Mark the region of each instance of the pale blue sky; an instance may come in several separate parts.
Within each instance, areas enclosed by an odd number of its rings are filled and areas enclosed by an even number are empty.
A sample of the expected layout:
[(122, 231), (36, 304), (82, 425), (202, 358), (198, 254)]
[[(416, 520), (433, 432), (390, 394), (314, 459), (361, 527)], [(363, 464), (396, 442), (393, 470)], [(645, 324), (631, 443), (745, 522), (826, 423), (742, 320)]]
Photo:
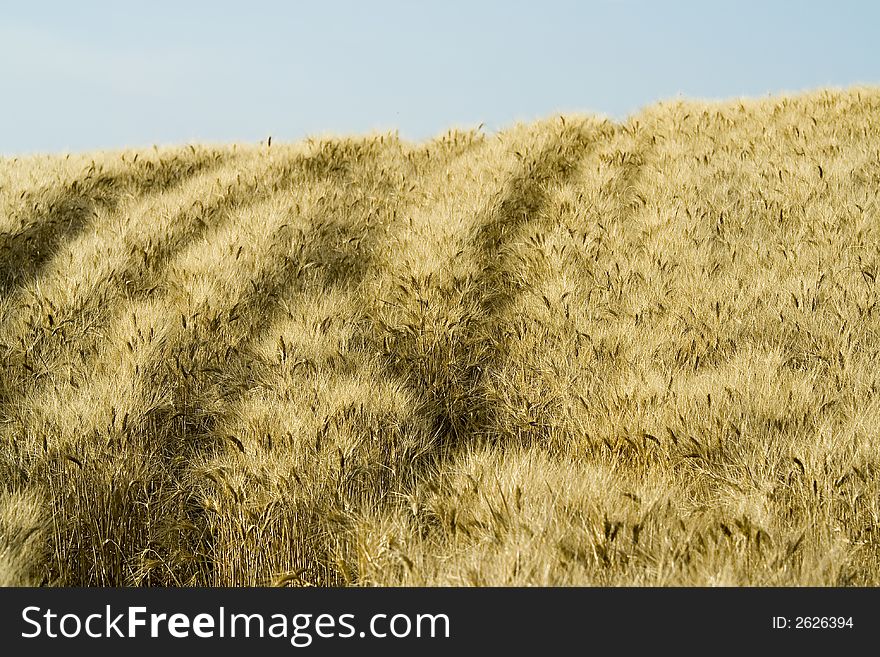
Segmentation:
[(880, 82), (880, 3), (868, 1), (646, 1), (632, 0), (379, 2), (158, 1), (130, 2), (0, 2), (0, 153), (53, 152), (200, 141), (216, 142), (300, 139), (306, 135), (361, 133), (377, 129), (398, 129), (404, 138), (424, 139), (452, 127), (485, 124), (487, 130), (560, 112), (598, 112), (618, 119), (655, 100), (677, 96), (716, 98)]

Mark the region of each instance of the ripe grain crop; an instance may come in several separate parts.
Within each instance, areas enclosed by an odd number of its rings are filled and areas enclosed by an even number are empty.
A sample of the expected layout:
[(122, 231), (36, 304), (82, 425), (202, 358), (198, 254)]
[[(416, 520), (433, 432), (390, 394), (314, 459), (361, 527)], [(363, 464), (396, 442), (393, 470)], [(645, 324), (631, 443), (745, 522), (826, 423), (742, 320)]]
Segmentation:
[(880, 564), (880, 308), (880, 90), (855, 88), (757, 100), (658, 103), (619, 123), (598, 117), (559, 116), (499, 132), (454, 131), (418, 145), (389, 134), (245, 146), (176, 148), (0, 159), (0, 585), (879, 585)]

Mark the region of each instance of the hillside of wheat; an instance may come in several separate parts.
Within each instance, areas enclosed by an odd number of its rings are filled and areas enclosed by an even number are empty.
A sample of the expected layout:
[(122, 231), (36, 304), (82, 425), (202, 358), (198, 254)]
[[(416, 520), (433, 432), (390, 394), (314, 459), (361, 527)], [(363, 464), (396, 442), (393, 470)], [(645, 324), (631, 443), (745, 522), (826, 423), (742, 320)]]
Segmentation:
[(457, 131), (418, 145), (389, 134), (253, 146), (171, 148), (0, 159), (0, 584), (41, 585), (879, 585), (880, 563), (880, 88), (856, 88), (746, 101), (660, 103), (621, 122), (582, 116), (557, 117), (491, 134)]

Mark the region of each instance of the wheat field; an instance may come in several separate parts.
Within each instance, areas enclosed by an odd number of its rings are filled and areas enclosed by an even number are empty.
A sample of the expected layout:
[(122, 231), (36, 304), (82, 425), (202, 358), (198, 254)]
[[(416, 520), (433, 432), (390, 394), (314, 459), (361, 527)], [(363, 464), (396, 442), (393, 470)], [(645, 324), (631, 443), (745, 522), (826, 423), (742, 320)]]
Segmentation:
[(493, 134), (458, 130), (418, 145), (389, 134), (224, 147), (197, 146), (0, 159), (0, 584), (133, 586), (880, 585), (880, 141), (880, 88), (851, 88), (743, 101), (659, 103), (621, 122), (587, 116), (558, 116)]

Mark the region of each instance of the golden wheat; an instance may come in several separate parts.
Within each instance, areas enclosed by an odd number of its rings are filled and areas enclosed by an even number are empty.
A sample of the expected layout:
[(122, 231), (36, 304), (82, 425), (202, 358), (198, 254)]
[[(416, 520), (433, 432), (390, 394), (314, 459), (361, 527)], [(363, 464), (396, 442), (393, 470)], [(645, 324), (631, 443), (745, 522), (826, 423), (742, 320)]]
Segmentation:
[(406, 143), (393, 134), (221, 148), (187, 148), (0, 159), (0, 584), (121, 585), (877, 585), (880, 569), (878, 428), (880, 424), (880, 313), (876, 278), (880, 269), (880, 90), (858, 88), (752, 101), (660, 103), (620, 123), (592, 117), (560, 116), (493, 135), (456, 130), (424, 144)]

